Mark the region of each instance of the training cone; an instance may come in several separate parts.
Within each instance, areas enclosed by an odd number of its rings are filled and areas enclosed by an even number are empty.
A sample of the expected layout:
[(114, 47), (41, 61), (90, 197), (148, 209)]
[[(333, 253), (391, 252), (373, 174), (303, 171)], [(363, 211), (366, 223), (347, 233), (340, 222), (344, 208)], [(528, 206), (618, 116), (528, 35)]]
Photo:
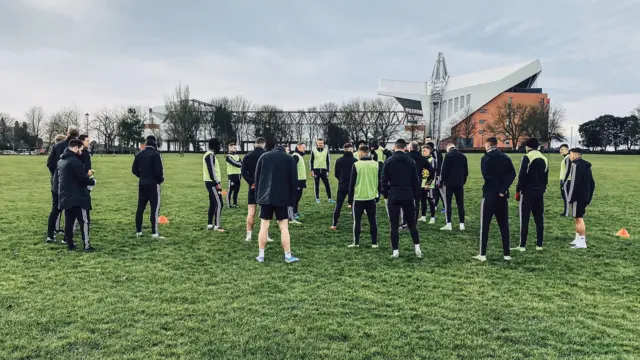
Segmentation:
[(222, 191), (222, 195), (226, 196), (227, 195), (227, 191)]
[(630, 238), (630, 235), (627, 230), (623, 228), (624, 229), (622, 229), (616, 233), (616, 236), (627, 239)]
[(164, 216), (160, 216), (158, 219), (159, 224), (168, 224), (168, 219)]

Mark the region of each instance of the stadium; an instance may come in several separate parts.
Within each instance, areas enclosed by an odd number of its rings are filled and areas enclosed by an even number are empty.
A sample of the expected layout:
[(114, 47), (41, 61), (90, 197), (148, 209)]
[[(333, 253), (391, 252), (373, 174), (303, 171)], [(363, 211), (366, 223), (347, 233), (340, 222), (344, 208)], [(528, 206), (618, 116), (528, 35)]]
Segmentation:
[[(439, 53), (429, 82), (403, 81), (381, 79), (379, 85), (378, 94), (395, 98), (406, 111), (423, 116), (426, 125), (433, 137), (446, 143), (448, 139), (443, 136), (445, 127), (470, 116), (479, 127), (472, 138), (459, 139), (464, 147), (482, 147), (485, 136), (485, 127), (491, 122), (499, 107), (506, 102), (528, 105), (549, 103), (548, 95), (535, 85), (542, 70), (541, 64), (538, 60), (457, 76), (449, 76), (444, 54)], [(499, 147), (510, 147), (509, 140), (500, 138)]]

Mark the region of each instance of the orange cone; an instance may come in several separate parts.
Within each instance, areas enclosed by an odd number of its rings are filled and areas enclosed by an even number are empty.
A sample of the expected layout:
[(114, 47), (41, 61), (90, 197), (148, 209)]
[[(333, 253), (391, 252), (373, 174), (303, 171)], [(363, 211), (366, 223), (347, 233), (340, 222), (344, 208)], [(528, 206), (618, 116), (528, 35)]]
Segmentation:
[(227, 195), (227, 191), (222, 191), (222, 195), (225, 196)]
[(627, 230), (623, 228), (624, 229), (622, 229), (616, 233), (616, 236), (627, 239), (631, 238), (630, 237), (630, 235)]
[(168, 219), (164, 216), (160, 216), (158, 219), (159, 224), (168, 224)]

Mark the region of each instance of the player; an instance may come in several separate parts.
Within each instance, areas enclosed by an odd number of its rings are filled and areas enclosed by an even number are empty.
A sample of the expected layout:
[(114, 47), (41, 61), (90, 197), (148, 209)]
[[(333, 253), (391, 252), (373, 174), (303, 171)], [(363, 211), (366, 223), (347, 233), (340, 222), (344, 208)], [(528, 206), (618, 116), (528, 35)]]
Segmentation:
[[(255, 191), (255, 171), (258, 160), (265, 152), (266, 142), (264, 138), (260, 137), (255, 140), (254, 146), (254, 150), (250, 152), (243, 158), (241, 172), (243, 179), (248, 183), (248, 212), (246, 220), (246, 236), (245, 241), (248, 242), (252, 240), (252, 231), (254, 224), (257, 205)], [(269, 237), (268, 242), (272, 241)]]
[(427, 145), (422, 145), (422, 154), (427, 160), (427, 167), (422, 170), (421, 176), (422, 180), (421, 185), (422, 189), (421, 200), (422, 215), (419, 221), (426, 222), (427, 203), (429, 205), (430, 215), (430, 219), (429, 224), (435, 224), (436, 220), (435, 213), (435, 191), (433, 187), (433, 181), (435, 177), (435, 170), (432, 165), (433, 161), (433, 157), (431, 157), (431, 147)]
[(329, 151), (325, 148), (324, 139), (317, 139), (316, 144), (318, 146), (311, 151), (310, 166), (310, 173), (314, 178), (316, 203), (320, 203), (319, 192), (319, 184), (321, 180), (324, 184), (329, 203), (334, 203), (334, 200), (332, 200), (330, 183), (328, 178), (330, 170), (331, 161)]
[[(359, 149), (359, 161), (351, 162), (351, 174), (349, 183), (348, 198), (349, 204), (353, 205), (353, 216), (354, 220), (353, 229), (353, 243), (348, 247), (352, 248), (359, 247), (360, 239), (362, 215), (366, 212), (368, 218), (372, 243), (372, 248), (378, 248), (377, 240), (376, 199), (378, 199), (378, 194), (379, 174), (377, 162), (373, 160), (369, 153), (369, 149), (366, 145), (362, 145)], [(347, 155), (347, 164), (349, 159), (354, 157)], [(346, 167), (342, 171), (346, 171)], [(338, 223), (336, 219), (334, 223)]]
[(217, 143), (217, 139), (210, 139), (208, 143), (209, 149), (204, 155), (202, 160), (203, 170), (203, 180), (209, 196), (208, 222), (207, 229), (219, 232), (225, 232), (221, 225), (221, 216), (224, 203), (223, 204), (222, 198), (221, 173), (219, 163), (214, 152)]
[(157, 140), (154, 135), (147, 136), (144, 149), (135, 156), (132, 166), (132, 173), (139, 178), (138, 193), (138, 202), (135, 220), (137, 237), (142, 236), (142, 218), (148, 202), (150, 205), (150, 219), (152, 231), (152, 237), (155, 239), (165, 239), (159, 234), (158, 227), (158, 221), (161, 197), (161, 185), (164, 181), (164, 174), (161, 154), (157, 150)]
[[(353, 152), (353, 146), (350, 142), (343, 145), (344, 152), (343, 156), (336, 161), (334, 175), (338, 181), (337, 201), (334, 209), (332, 225), (331, 225), (330, 230), (336, 230), (341, 210), (345, 200), (349, 194), (349, 188), (351, 180), (353, 164), (357, 162)], [(350, 208), (352, 206), (352, 202), (348, 202)]]
[(259, 237), (259, 254), (256, 260), (261, 263), (265, 261), (265, 251), (270, 223), (275, 215), (281, 234), (281, 241), (285, 256), (285, 262), (296, 262), (300, 259), (293, 256), (290, 249), (290, 237), (288, 225), (289, 207), (293, 207), (296, 201), (298, 180), (296, 163), (292, 157), (286, 154), (283, 146), (278, 145), (271, 151), (264, 154), (259, 158), (255, 171), (255, 188), (256, 202), (261, 205), (260, 215), (261, 223)]
[(459, 230), (464, 232), (465, 228), (464, 187), (468, 177), (468, 164), (466, 156), (457, 149), (454, 144), (447, 144), (447, 152), (442, 164), (441, 175), (441, 181), (443, 192), (445, 195), (446, 224), (441, 230), (452, 231), (452, 210), (451, 208), (453, 196), (455, 195), (459, 218)]
[(291, 224), (300, 224), (301, 215), (299, 211), (299, 203), (302, 197), (304, 188), (306, 188), (307, 177), (306, 172), (306, 166), (304, 162), (304, 156), (306, 152), (306, 144), (300, 141), (296, 146), (296, 148), (293, 154), (294, 161), (296, 162), (297, 170), (297, 177), (298, 181), (297, 186), (297, 193), (296, 200), (295, 204), (293, 208), (293, 213), (290, 220)]
[(520, 202), (519, 206), (520, 226), (520, 242), (519, 246), (511, 250), (517, 250), (522, 252), (526, 251), (526, 247), (530, 217), (532, 213), (536, 226), (536, 231), (537, 237), (536, 250), (543, 250), (544, 224), (544, 195), (548, 182), (548, 160), (538, 149), (540, 144), (536, 138), (530, 138), (525, 141), (526, 154), (522, 159), (520, 167), (515, 197)]
[[(434, 172), (428, 159), (421, 154), (420, 150), (420, 146), (417, 141), (412, 141), (409, 145), (410, 150), (408, 153), (409, 157), (414, 160), (418, 174), (420, 174), (422, 179), (425, 172), (427, 173)], [(418, 194), (414, 200), (415, 208), (415, 217), (417, 221), (419, 218), (420, 210), (420, 206), (422, 203), (423, 192), (421, 187), (421, 190)], [(406, 217), (404, 217), (403, 228), (406, 226)]]
[(393, 147), (395, 151), (392, 156), (385, 161), (383, 169), (382, 180), (382, 194), (387, 201), (387, 210), (389, 215), (391, 226), (390, 234), (393, 252), (392, 258), (399, 258), (399, 235), (398, 231), (400, 220), (400, 212), (404, 212), (415, 248), (415, 253), (417, 257), (422, 257), (418, 232), (416, 225), (416, 220), (414, 216), (415, 210), (414, 200), (420, 193), (420, 177), (416, 169), (415, 163), (404, 151), (407, 145), (405, 139), (398, 139)]
[(515, 179), (516, 174), (512, 161), (508, 156), (497, 149), (497, 139), (494, 137), (489, 137), (485, 142), (486, 153), (481, 160), (481, 172), (484, 180), (483, 191), (483, 198), (481, 204), (480, 217), (481, 221), (480, 228), (480, 254), (473, 258), (482, 262), (486, 261), (486, 251), (488, 240), (489, 230), (489, 226), (494, 215), (499, 226), (503, 245), (504, 261), (511, 261), (510, 250), (508, 209), (509, 189)]
[(560, 191), (563, 202), (564, 210), (561, 216), (568, 217), (569, 215), (570, 206), (567, 199), (567, 194), (569, 189), (571, 185), (571, 178), (570, 174), (571, 164), (571, 160), (569, 152), (569, 148), (567, 144), (562, 144), (559, 151), (563, 158), (560, 169)]
[(241, 186), (240, 176), (241, 172), (242, 163), (239, 156), (236, 151), (237, 151), (236, 144), (233, 142), (228, 145), (228, 153), (226, 157), (226, 161), (228, 182), (227, 200), (227, 204), (229, 208), (237, 208), (238, 206), (237, 202), (238, 198), (238, 194)]
[(595, 182), (592, 175), (591, 164), (582, 158), (582, 149), (578, 148), (570, 149), (571, 163), (570, 175), (571, 179), (571, 185), (567, 194), (567, 198), (572, 207), (572, 213), (575, 220), (576, 233), (576, 237), (572, 243), (574, 249), (583, 249), (587, 248), (586, 237), (586, 226), (584, 220), (584, 216), (586, 211), (586, 207), (591, 203), (595, 189)]

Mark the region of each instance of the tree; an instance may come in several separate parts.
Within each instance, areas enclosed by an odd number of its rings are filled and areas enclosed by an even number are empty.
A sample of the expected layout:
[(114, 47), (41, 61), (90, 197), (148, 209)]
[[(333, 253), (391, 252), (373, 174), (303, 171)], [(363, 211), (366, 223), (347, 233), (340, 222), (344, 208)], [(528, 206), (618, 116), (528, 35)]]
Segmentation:
[(370, 108), (376, 112), (372, 119), (373, 127), (373, 132), (372, 137), (377, 140), (383, 147), (399, 133), (402, 128), (404, 119), (396, 113), (397, 107), (397, 103), (395, 99), (378, 97), (370, 102)]
[(125, 115), (120, 118), (118, 125), (118, 135), (121, 145), (131, 150), (134, 145), (144, 141), (143, 135), (144, 129), (144, 121), (138, 109), (129, 106)]
[(233, 112), (232, 124), (235, 129), (237, 139), (237, 145), (244, 151), (244, 142), (251, 140), (251, 122), (246, 112), (253, 110), (253, 104), (247, 99), (242, 96), (236, 96), (230, 99), (230, 105)]
[(234, 125), (232, 104), (230, 99), (225, 97), (220, 97), (218, 98), (214, 98), (211, 102), (214, 106), (212, 116), (208, 117), (205, 117), (205, 123), (211, 130), (217, 139), (221, 142), (223, 149), (226, 149), (228, 143), (232, 140), (236, 138), (236, 130)]
[(455, 129), (451, 131), (458, 136), (459, 140), (455, 143), (462, 148), (470, 147), (474, 147), (473, 139), (476, 132), (476, 123), (473, 117), (474, 116), (474, 112), (470, 106), (466, 106), (463, 110), (456, 125), (454, 125)]
[(124, 116), (120, 110), (116, 109), (105, 109), (100, 110), (94, 118), (92, 122), (92, 130), (98, 134), (98, 142), (102, 143), (107, 151), (114, 151), (115, 143), (118, 137), (119, 131), (119, 125), (121, 120)]
[(320, 137), (322, 137), (325, 141), (330, 150), (340, 148), (341, 143), (337, 148), (332, 146), (332, 145), (336, 146), (336, 142), (331, 141), (330, 137), (333, 133), (333, 135), (337, 135), (332, 127), (338, 122), (337, 111), (339, 110), (339, 106), (335, 103), (331, 102), (328, 102), (321, 104), (318, 110), (320, 112), (317, 117), (317, 125), (319, 132)]
[(65, 109), (58, 111), (51, 115), (49, 121), (49, 125), (47, 129), (47, 143), (51, 144), (56, 135), (61, 134), (66, 134), (70, 126), (78, 127), (80, 123), (80, 113), (77, 109), (73, 108), (65, 108)]
[(526, 113), (524, 121), (525, 133), (528, 137), (534, 137), (538, 139), (541, 144), (547, 144), (547, 147), (550, 147), (552, 141), (562, 142), (567, 140), (563, 132), (562, 124), (565, 119), (565, 111), (562, 107), (546, 105), (531, 105), (527, 106)]
[(257, 109), (260, 113), (256, 114), (254, 122), (255, 137), (263, 137), (266, 141), (268, 150), (272, 148), (283, 141), (287, 137), (286, 132), (286, 127), (280, 119), (278, 114), (283, 112), (275, 106), (271, 105), (264, 105)]
[(602, 147), (604, 142), (597, 122), (596, 120), (592, 120), (584, 123), (579, 126), (578, 131), (582, 140), (581, 145), (591, 150), (592, 150), (598, 147)]
[(42, 107), (36, 106), (32, 106), (25, 114), (25, 118), (29, 127), (29, 134), (35, 137), (35, 139), (39, 139), (41, 135), (43, 125), (44, 125), (45, 116)]
[(526, 105), (519, 103), (512, 104), (511, 102), (505, 101), (503, 104), (499, 105), (494, 117), (494, 121), (487, 125), (487, 129), (495, 136), (499, 138), (503, 136), (503, 140), (509, 140), (513, 149), (517, 147), (518, 142), (525, 133), (526, 129), (524, 125), (524, 122), (528, 107)]
[(12, 133), (13, 129), (8, 125), (15, 121), (9, 114), (4, 113), (0, 113), (0, 150), (5, 150), (11, 148), (11, 143), (13, 135)]
[(167, 113), (163, 121), (167, 125), (167, 133), (171, 139), (178, 142), (180, 154), (184, 157), (184, 151), (189, 149), (189, 144), (197, 140), (197, 134), (203, 119), (198, 113), (198, 109), (190, 100), (190, 93), (189, 86), (183, 87), (179, 84), (175, 90), (173, 96), (165, 98), (165, 105)]

